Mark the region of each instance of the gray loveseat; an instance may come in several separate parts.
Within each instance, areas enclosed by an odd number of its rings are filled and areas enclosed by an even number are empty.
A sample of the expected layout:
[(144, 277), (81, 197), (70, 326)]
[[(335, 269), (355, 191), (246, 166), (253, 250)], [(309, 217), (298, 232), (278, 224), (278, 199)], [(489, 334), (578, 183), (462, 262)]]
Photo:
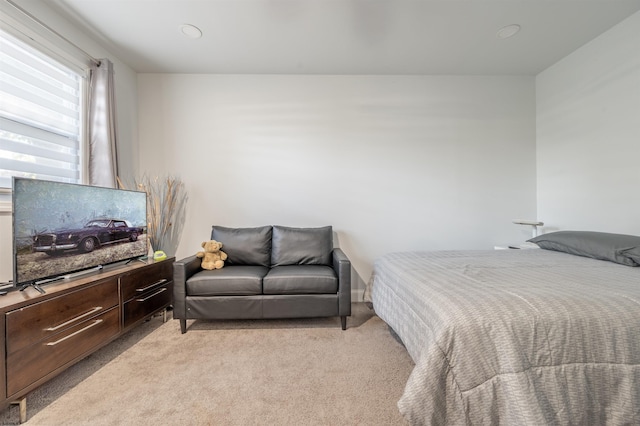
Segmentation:
[(174, 263), (174, 318), (179, 319), (182, 333), (186, 332), (186, 319), (247, 319), (318, 317), (341, 316), (342, 330), (346, 330), (346, 317), (351, 315), (351, 266), (349, 260), (341, 249), (333, 247), (332, 226), (317, 228), (294, 228), (279, 226), (267, 226), (252, 228), (232, 228), (213, 226), (211, 238), (224, 244), (222, 249), (228, 256), (223, 269), (205, 270), (200, 267), (201, 259), (194, 255)]

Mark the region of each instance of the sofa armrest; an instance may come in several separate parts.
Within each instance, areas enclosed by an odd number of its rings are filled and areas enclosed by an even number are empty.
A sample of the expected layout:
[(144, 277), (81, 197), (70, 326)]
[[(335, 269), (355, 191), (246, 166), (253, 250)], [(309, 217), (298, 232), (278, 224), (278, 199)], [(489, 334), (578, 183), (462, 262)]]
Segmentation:
[(332, 264), (338, 278), (338, 306), (339, 316), (347, 316), (351, 315), (351, 264), (345, 253), (339, 248), (334, 248), (332, 254)]
[(173, 314), (174, 318), (182, 319), (186, 318), (186, 281), (197, 272), (201, 270), (201, 259), (194, 255), (175, 262), (173, 263), (173, 278), (174, 282), (173, 291)]

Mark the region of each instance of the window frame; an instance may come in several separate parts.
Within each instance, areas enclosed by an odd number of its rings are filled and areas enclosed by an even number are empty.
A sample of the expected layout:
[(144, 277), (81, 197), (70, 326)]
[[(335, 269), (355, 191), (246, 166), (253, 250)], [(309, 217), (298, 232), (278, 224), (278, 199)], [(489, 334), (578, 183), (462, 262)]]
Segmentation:
[[(80, 76), (80, 124), (79, 143), (80, 157), (78, 167), (80, 177), (78, 182), (86, 185), (88, 178), (88, 132), (89, 78), (90, 70), (98, 61), (74, 44), (39, 20), (28, 12), (10, 1), (0, 0), (0, 28), (7, 33), (48, 57), (75, 72)], [(0, 211), (11, 211), (11, 188), (0, 187)]]

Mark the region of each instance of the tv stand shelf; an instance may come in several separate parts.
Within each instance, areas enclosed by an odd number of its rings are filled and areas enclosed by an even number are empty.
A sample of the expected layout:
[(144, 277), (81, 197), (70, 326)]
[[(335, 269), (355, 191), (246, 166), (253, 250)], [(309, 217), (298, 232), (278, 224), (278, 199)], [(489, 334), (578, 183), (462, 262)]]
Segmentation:
[(0, 323), (2, 346), (0, 368), (0, 410), (13, 403), (20, 403), (20, 422), (26, 421), (26, 397), (28, 393), (153, 315), (164, 310), (166, 319), (166, 308), (172, 303), (173, 285), (173, 258), (158, 262), (149, 261), (132, 263), (123, 266), (102, 269), (91, 274), (45, 285), (46, 293), (42, 294), (33, 288), (27, 288), (22, 291), (11, 291), (0, 299)]

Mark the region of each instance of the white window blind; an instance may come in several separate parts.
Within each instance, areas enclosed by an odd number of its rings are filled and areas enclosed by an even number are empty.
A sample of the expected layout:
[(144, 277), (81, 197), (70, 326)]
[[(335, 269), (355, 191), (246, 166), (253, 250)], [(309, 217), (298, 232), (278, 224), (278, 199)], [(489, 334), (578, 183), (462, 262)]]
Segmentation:
[(82, 76), (0, 29), (0, 188), (11, 188), (11, 176), (29, 177), (75, 183), (81, 183), (82, 118), (83, 82)]

